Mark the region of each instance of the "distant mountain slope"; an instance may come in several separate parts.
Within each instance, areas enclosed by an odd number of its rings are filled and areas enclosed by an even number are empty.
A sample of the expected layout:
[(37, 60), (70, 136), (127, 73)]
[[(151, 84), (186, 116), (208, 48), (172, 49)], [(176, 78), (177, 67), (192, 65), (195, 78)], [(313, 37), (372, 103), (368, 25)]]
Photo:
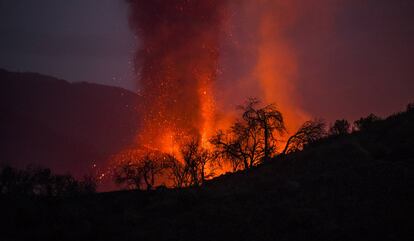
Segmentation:
[(120, 88), (87, 83), (71, 83), (55, 78), (34, 73), (19, 73), (0, 70), (0, 128), (1, 132), (0, 141), (0, 162), (22, 165), (29, 163), (36, 163), (51, 167), (60, 173), (70, 171), (79, 174), (95, 161), (99, 162), (132, 142), (139, 125), (139, 109), (140, 97), (132, 92)]

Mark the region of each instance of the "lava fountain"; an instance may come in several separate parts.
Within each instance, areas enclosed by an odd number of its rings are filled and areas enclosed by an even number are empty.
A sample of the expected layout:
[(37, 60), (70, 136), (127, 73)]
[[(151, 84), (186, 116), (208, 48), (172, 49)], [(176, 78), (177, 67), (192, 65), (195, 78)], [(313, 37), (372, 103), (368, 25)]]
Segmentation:
[[(316, 12), (311, 14), (301, 11), (299, 6), (312, 4), (297, 0), (242, 0), (238, 1), (224, 0), (126, 0), (130, 10), (130, 25), (136, 36), (138, 49), (135, 54), (135, 64), (137, 76), (138, 88), (144, 100), (142, 113), (143, 125), (137, 139), (138, 145), (166, 152), (177, 153), (181, 140), (189, 136), (199, 136), (206, 147), (208, 138), (217, 128), (226, 128), (234, 116), (234, 107), (242, 102), (248, 97), (258, 97), (267, 103), (275, 103), (284, 115), (288, 129), (291, 133), (310, 116), (300, 107), (300, 99), (296, 92), (299, 69), (295, 45), (291, 39), (292, 31), (312, 15), (320, 15)], [(327, 0), (318, 0), (322, 3)]]
[(225, 16), (226, 7), (223, 0), (172, 0), (168, 1), (160, 0), (129, 0), (130, 12), (130, 24), (139, 41), (138, 48), (135, 57), (136, 70), (138, 74), (139, 88), (144, 100), (143, 117), (143, 128), (137, 139), (138, 143), (149, 148), (169, 152), (175, 152), (175, 141), (187, 136), (200, 136), (204, 144), (207, 145), (207, 137), (213, 130), (215, 110), (215, 100), (213, 91), (218, 72), (219, 46), (222, 33), (222, 23)]
[[(125, 0), (130, 10), (129, 20), (130, 26), (136, 37), (137, 45), (134, 61), (135, 65), (137, 86), (143, 101), (140, 112), (142, 117), (141, 127), (135, 142), (112, 159), (116, 160), (139, 150), (154, 150), (166, 153), (171, 153), (180, 159), (180, 146), (191, 137), (200, 137), (204, 148), (209, 148), (208, 138), (218, 129), (227, 129), (239, 113), (235, 113), (235, 106), (242, 103), (249, 97), (257, 97), (267, 103), (275, 103), (284, 116), (285, 123), (289, 132), (293, 133), (309, 116), (300, 106), (300, 99), (296, 91), (300, 69), (297, 45), (292, 37), (306, 24), (306, 29), (329, 29), (329, 14), (324, 13), (328, 8), (313, 8), (314, 3), (301, 0)], [(320, 5), (328, 7), (330, 0), (316, 0)], [(279, 141), (283, 142), (285, 137), (278, 137)]]

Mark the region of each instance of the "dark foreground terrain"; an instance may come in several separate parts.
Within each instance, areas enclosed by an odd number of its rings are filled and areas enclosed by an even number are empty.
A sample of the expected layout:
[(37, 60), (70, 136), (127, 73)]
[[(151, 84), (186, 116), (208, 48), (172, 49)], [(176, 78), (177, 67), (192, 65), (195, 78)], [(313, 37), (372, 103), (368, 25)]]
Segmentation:
[(0, 240), (186, 240), (190, 241), (201, 240), (337, 240), (413, 240), (413, 174), (414, 152), (414, 112), (410, 110), (390, 117), (374, 124), (365, 130), (345, 136), (327, 138), (301, 152), (277, 158), (250, 171), (231, 174), (217, 178), (197, 189), (115, 192), (63, 199), (2, 197), (0, 208)]

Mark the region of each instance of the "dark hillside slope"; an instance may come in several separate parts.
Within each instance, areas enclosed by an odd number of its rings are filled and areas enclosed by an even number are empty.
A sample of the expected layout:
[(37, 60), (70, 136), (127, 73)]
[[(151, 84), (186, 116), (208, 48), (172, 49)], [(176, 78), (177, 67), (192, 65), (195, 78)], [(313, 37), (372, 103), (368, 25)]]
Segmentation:
[(75, 174), (90, 167), (92, 162), (101, 160), (132, 142), (139, 125), (139, 119), (138, 112), (140, 100), (139, 96), (129, 91), (120, 88), (86, 83), (71, 83), (55, 78), (34, 73), (19, 73), (0, 70), (0, 128), (1, 132), (0, 141), (0, 163), (7, 163), (18, 166), (34, 163), (50, 167), (59, 172), (71, 172)]
[[(412, 217), (413, 203), (412, 195), (413, 189), (414, 129), (414, 112), (395, 115), (382, 122), (377, 123), (368, 130), (341, 137), (332, 137), (312, 146), (301, 152), (278, 158), (247, 172), (240, 172), (219, 177), (196, 189), (170, 190), (160, 190), (148, 192), (115, 192), (68, 200), (53, 200), (19, 201), (3, 199), (1, 225), (6, 231), (2, 233), (6, 240), (28, 239), (49, 240), (205, 240), (319, 240), (411, 240), (413, 227)], [(13, 208), (8, 207), (13, 201)]]

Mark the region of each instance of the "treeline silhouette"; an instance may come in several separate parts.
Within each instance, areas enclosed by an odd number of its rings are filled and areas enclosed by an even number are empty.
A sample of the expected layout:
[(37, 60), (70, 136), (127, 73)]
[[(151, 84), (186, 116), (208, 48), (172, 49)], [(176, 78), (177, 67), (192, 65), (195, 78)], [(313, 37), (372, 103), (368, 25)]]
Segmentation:
[[(325, 121), (321, 119), (308, 120), (300, 126), (296, 132), (288, 136), (283, 115), (277, 108), (275, 104), (263, 104), (256, 98), (248, 98), (244, 104), (237, 107), (241, 116), (226, 130), (219, 130), (209, 139), (207, 144), (203, 143), (200, 136), (188, 136), (179, 140), (179, 154), (165, 153), (159, 151), (146, 149), (128, 151), (117, 157), (117, 164), (113, 171), (113, 179), (116, 184), (132, 189), (148, 190), (165, 187), (167, 183), (172, 183), (171, 187), (179, 188), (195, 186), (199, 186), (216, 175), (216, 171), (221, 169), (224, 165), (231, 166), (232, 172), (250, 169), (277, 157), (283, 156), (304, 150), (308, 146), (317, 145), (328, 139), (336, 138), (363, 131), (368, 131), (376, 126), (382, 119), (374, 114), (370, 114), (355, 121), (351, 124), (348, 120), (342, 119), (337, 120), (328, 127)], [(405, 111), (412, 113), (414, 104), (410, 103)], [(287, 141), (280, 141), (284, 136)]]
[[(140, 190), (65, 196), (61, 198), (16, 198), (0, 194), (0, 240), (182, 240), (307, 240), (411, 240), (412, 224), (409, 212), (412, 208), (413, 167), (414, 153), (414, 104), (409, 104), (405, 111), (383, 118), (370, 115), (352, 123), (340, 120), (329, 125), (319, 119), (308, 121), (294, 133), (285, 134), (286, 143), (276, 142), (276, 149), (269, 160), (264, 160), (264, 130), (256, 126), (261, 139), (260, 159), (252, 165), (244, 165), (244, 159), (235, 159), (240, 162), (237, 171), (208, 180), (210, 169), (206, 170), (204, 182), (202, 176), (202, 163), (193, 161), (207, 160), (199, 154), (203, 146), (189, 138), (182, 150), (187, 158), (178, 162), (177, 158), (153, 160), (166, 154), (148, 152), (130, 153), (121, 158), (131, 165), (128, 172), (120, 171), (121, 175), (128, 174), (136, 179), (120, 176), (120, 182)], [(159, 172), (173, 172), (174, 186), (187, 188), (156, 188), (164, 177)], [(223, 142), (232, 144), (234, 132), (231, 128), (223, 131)], [(225, 148), (217, 150), (220, 165), (228, 155)], [(242, 118), (239, 122), (247, 124)], [(134, 162), (141, 156), (140, 162)]]
[[(219, 130), (208, 140), (209, 149), (201, 141), (200, 136), (189, 136), (180, 142), (179, 150), (180, 160), (176, 155), (153, 150), (133, 150), (127, 151), (117, 157), (117, 163), (112, 173), (113, 181), (117, 184), (128, 189), (151, 190), (155, 188), (165, 188), (168, 182), (170, 187), (179, 188), (200, 186), (208, 180), (216, 176), (216, 171), (220, 169), (225, 165), (230, 165), (232, 172), (247, 170), (272, 159), (304, 150), (307, 146), (314, 146), (327, 140), (359, 132), (365, 132), (374, 129), (383, 119), (371, 113), (367, 117), (363, 117), (351, 123), (344, 119), (337, 120), (327, 128), (326, 122), (321, 119), (310, 120), (301, 125), (296, 132), (287, 137), (285, 142), (281, 142), (279, 137), (286, 137), (287, 133), (282, 113), (277, 109), (275, 104), (263, 105), (257, 98), (249, 98), (244, 104), (237, 107), (240, 112), (240, 117), (226, 130)], [(43, 168), (30, 165), (25, 169), (16, 169), (10, 166), (2, 165), (0, 169), (0, 195), (52, 196), (67, 196), (95, 192), (97, 187), (97, 177), (91, 176), (86, 176), (81, 180), (77, 180), (70, 175), (54, 175), (49, 168)], [(414, 111), (414, 103), (409, 103), (406, 109), (407, 113)]]
[(234, 123), (228, 130), (220, 130), (206, 143), (202, 143), (201, 136), (188, 136), (180, 139), (179, 158), (176, 154), (150, 150), (134, 150), (128, 151), (117, 157), (117, 163), (113, 175), (115, 183), (125, 186), (130, 189), (142, 189), (151, 190), (156, 184), (164, 186), (167, 178), (176, 188), (202, 185), (208, 179), (215, 176), (215, 171), (219, 169), (226, 164), (230, 164), (233, 172), (241, 170), (246, 170), (271, 159), (277, 152), (278, 142), (275, 135), (285, 133), (286, 129), (282, 114), (274, 104), (264, 105), (256, 98), (249, 98), (245, 104), (238, 107), (241, 113), (241, 118)]
[(72, 176), (68, 174), (64, 175), (53, 174), (50, 169), (46, 168), (37, 167), (33, 165), (29, 165), (26, 169), (17, 169), (7, 165), (0, 167), (0, 195), (11, 196), (20, 196), (31, 197), (35, 196), (50, 197), (64, 197), (85, 194), (90, 194), (96, 192), (96, 182), (94, 177), (90, 176), (84, 176), (82, 180), (77, 180)]

